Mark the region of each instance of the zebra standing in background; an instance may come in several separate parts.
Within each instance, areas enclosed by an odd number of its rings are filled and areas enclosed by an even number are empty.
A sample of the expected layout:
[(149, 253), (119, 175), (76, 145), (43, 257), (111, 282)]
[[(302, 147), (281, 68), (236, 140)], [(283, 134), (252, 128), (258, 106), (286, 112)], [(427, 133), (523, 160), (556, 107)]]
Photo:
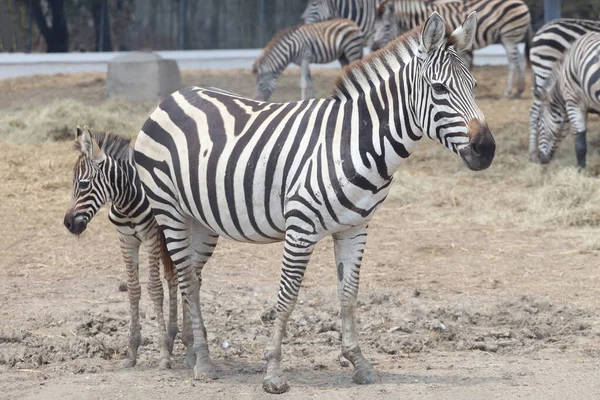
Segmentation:
[(309, 67), (309, 63), (328, 63), (338, 59), (343, 66), (361, 58), (364, 44), (361, 31), (353, 21), (346, 19), (336, 19), (309, 25), (302, 25), (287, 29), (277, 34), (267, 45), (254, 63), (252, 71), (257, 77), (256, 99), (266, 101), (275, 89), (277, 78), (291, 62), (301, 66), (301, 99), (305, 101), (307, 87), (310, 92), (310, 97), (314, 98), (315, 94)]
[(433, 13), (424, 26), (408, 33), (384, 49), (346, 68), (329, 98), (288, 103), (263, 103), (216, 89), (193, 87), (182, 89), (164, 100), (153, 112), (143, 126), (134, 147), (134, 160), (144, 189), (165, 236), (168, 249), (179, 275), (180, 290), (193, 318), (194, 346), (197, 354), (194, 378), (216, 378), (205, 337), (201, 334), (203, 323), (197, 295), (198, 289), (190, 259), (196, 252), (210, 258), (220, 236), (244, 242), (259, 243), (285, 242), (273, 337), (265, 352), (268, 367), (262, 386), (269, 393), (282, 393), (289, 389), (280, 365), (282, 340), (288, 319), (295, 305), (305, 270), (317, 242), (326, 236), (333, 235), (342, 323), (342, 353), (354, 366), (354, 381), (363, 385), (376, 380), (375, 371), (360, 350), (355, 318), (360, 266), (365, 246), (369, 221), (388, 194), (394, 173), (424, 135), (436, 140), (460, 156), (470, 170), (481, 170), (490, 166), (495, 154), (495, 142), (474, 99), (475, 80), (457, 53), (472, 46), (476, 30), (476, 13), (470, 14), (462, 26), (451, 33), (438, 13)]
[[(140, 244), (144, 243), (148, 258), (149, 268), (149, 277), (148, 290), (153, 303), (161, 336), (159, 368), (163, 369), (170, 368), (170, 359), (177, 330), (177, 277), (174, 273), (172, 264), (163, 243), (162, 234), (154, 218), (147, 199), (141, 187), (137, 172), (133, 164), (130, 139), (110, 134), (91, 132), (85, 127), (83, 131), (77, 126), (75, 148), (81, 153), (74, 168), (73, 175), (73, 192), (70, 206), (64, 217), (64, 225), (72, 233), (78, 235), (84, 232), (88, 224), (102, 205), (108, 202), (113, 203), (108, 217), (119, 233), (120, 245), (127, 271), (127, 286), (130, 305), (131, 319), (128, 356), (123, 365), (126, 369), (136, 366), (138, 350), (141, 340), (141, 328), (139, 320), (139, 304), (141, 293), (139, 278), (138, 255)], [(163, 261), (164, 275), (169, 287), (169, 313), (167, 330), (165, 326), (163, 307), (164, 297), (159, 268), (159, 258)], [(183, 330), (189, 340), (190, 333)]]
[(600, 32), (590, 32), (577, 39), (566, 53), (563, 59), (559, 60), (546, 80), (542, 89), (534, 89), (534, 96), (539, 103), (538, 118), (534, 122), (539, 160), (543, 163), (550, 162), (560, 142), (569, 130), (564, 128), (565, 122), (569, 122), (575, 134), (575, 147), (577, 163), (579, 170), (585, 168), (587, 147), (586, 138), (587, 127), (586, 122), (588, 111), (600, 113)]
[(349, 19), (355, 22), (363, 33), (364, 39), (366, 45), (371, 45), (375, 31), (375, 13), (378, 5), (381, 0), (309, 0), (306, 8), (301, 17), (306, 25), (335, 18), (344, 18)]
[[(525, 65), (522, 61), (518, 49), (518, 43), (525, 38), (525, 58), (529, 59), (529, 48), (533, 32), (531, 26), (531, 16), (527, 5), (521, 0), (459, 0), (455, 1), (441, 0), (422, 1), (414, 0), (385, 0), (378, 6), (373, 48), (378, 49), (400, 34), (417, 26), (425, 21), (428, 15), (433, 11), (439, 12), (452, 27), (458, 26), (465, 16), (474, 11), (477, 12), (479, 21), (473, 50), (482, 48), (500, 41), (505, 49), (508, 58), (509, 72), (507, 86), (504, 92), (504, 97), (509, 97), (512, 91), (515, 70), (518, 71), (517, 89), (513, 97), (519, 98), (525, 88)], [(472, 57), (469, 53), (467, 60), (469, 64)]]
[[(539, 91), (542, 90), (548, 77), (574, 41), (583, 35), (589, 32), (600, 32), (600, 22), (592, 20), (568, 19), (559, 19), (548, 23), (541, 27), (536, 33), (532, 41), (530, 53), (530, 60), (534, 76), (534, 89)], [(538, 162), (536, 121), (538, 120), (540, 101), (534, 98), (533, 104), (530, 110), (530, 143), (529, 150), (530, 160), (534, 162)], [(566, 124), (562, 128), (566, 131), (562, 133), (563, 136), (567, 134), (570, 126)]]

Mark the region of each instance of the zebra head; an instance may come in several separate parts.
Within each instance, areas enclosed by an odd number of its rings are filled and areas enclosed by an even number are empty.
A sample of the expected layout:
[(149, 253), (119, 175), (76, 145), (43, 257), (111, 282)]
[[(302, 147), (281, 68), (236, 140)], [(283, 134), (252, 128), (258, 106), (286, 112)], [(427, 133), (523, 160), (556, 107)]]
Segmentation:
[(421, 129), (431, 138), (438, 141), (461, 156), (466, 165), (472, 170), (481, 170), (490, 166), (495, 154), (495, 142), (482, 113), (475, 102), (475, 90), (476, 82), (459, 53), (470, 48), (474, 41), (477, 23), (476, 13), (472, 12), (460, 27), (450, 33), (439, 14), (434, 11), (425, 23), (417, 56), (415, 60), (416, 78), (414, 89), (410, 94), (414, 115)]
[(400, 27), (396, 20), (396, 17), (394, 11), (394, 1), (384, 1), (378, 6), (376, 14), (375, 25), (375, 32), (373, 38), (373, 43), (371, 47), (371, 50), (375, 51), (383, 47), (391, 41), (403, 33), (400, 29)]
[(106, 162), (107, 158), (105, 154), (92, 136), (90, 131), (85, 127), (83, 131), (77, 126), (76, 137), (74, 147), (81, 152), (73, 171), (73, 189), (71, 202), (69, 207), (65, 214), (64, 221), (64, 225), (71, 233), (79, 235), (85, 231), (87, 225), (102, 205), (108, 201), (107, 190), (104, 182), (106, 179), (103, 167)]
[(309, 0), (305, 10), (301, 16), (305, 24), (310, 24), (330, 19), (336, 17), (337, 11), (333, 0)]
[(261, 101), (267, 101), (276, 88), (276, 84), (278, 75), (270, 71), (260, 71), (253, 68), (253, 72), (256, 76), (256, 90), (255, 99)]
[(549, 79), (546, 89), (533, 89), (534, 103), (530, 112), (530, 161), (538, 161), (543, 164), (549, 163), (552, 159), (555, 152), (563, 138), (568, 134), (569, 128), (565, 122), (567, 119), (566, 109), (562, 106), (560, 101), (555, 101), (551, 93), (553, 84)]

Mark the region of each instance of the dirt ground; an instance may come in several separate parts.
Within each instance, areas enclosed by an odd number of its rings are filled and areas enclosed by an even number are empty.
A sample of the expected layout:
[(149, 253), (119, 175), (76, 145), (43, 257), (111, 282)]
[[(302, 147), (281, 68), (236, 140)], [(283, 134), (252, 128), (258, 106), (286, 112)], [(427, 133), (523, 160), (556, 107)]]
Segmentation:
[[(499, 399), (600, 399), (600, 283), (598, 226), (600, 219), (598, 119), (591, 117), (589, 167), (585, 174), (576, 174), (572, 139), (567, 139), (551, 166), (531, 165), (527, 160), (529, 92), (520, 100), (499, 100), (505, 81), (506, 68), (476, 68), (478, 101), (497, 140), (498, 154), (490, 170), (478, 173), (468, 171), (454, 154), (425, 138), (399, 172), (391, 195), (372, 222), (362, 270), (357, 317), (363, 351), (379, 371), (379, 383), (361, 388), (351, 383), (351, 366), (341, 358), (339, 316), (332, 242), (328, 239), (320, 243), (311, 261), (284, 343), (283, 363), (292, 389), (280, 398)], [(265, 366), (261, 354), (271, 334), (270, 308), (274, 303), (279, 276), (281, 244), (254, 246), (222, 240), (205, 271), (201, 298), (211, 351), (221, 378), (212, 383), (196, 383), (183, 361), (184, 348), (177, 339), (173, 369), (162, 372), (157, 369), (158, 341), (152, 308), (145, 289), (142, 298), (142, 343), (138, 365), (129, 371), (120, 368), (127, 346), (129, 312), (126, 292), (118, 290), (126, 276), (115, 232), (108, 221), (105, 207), (81, 236), (73, 237), (61, 224), (70, 197), (71, 169), (76, 157), (69, 141), (53, 141), (80, 123), (133, 136), (155, 104), (131, 105), (104, 99), (104, 75), (82, 75), (26, 78), (0, 82), (0, 267), (0, 399), (53, 399), (172, 398), (255, 399), (271, 397), (260, 389)], [(252, 96), (255, 82), (248, 71), (197, 71), (183, 74), (184, 85), (211, 85)], [(298, 70), (285, 73), (272, 100), (293, 100), (299, 98)], [(313, 70), (319, 96), (326, 95), (337, 70)], [(146, 268), (142, 257), (142, 282), (147, 283)]]

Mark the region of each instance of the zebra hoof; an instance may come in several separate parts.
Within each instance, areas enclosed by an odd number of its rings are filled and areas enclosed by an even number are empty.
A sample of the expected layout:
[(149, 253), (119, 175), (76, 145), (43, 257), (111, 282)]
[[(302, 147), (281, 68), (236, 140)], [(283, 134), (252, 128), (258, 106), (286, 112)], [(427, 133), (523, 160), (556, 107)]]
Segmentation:
[(194, 352), (190, 350), (186, 353), (185, 360), (186, 365), (191, 369), (194, 369), (196, 364), (196, 356)]
[(283, 378), (279, 376), (275, 376), (273, 377), (265, 377), (262, 386), (264, 391), (271, 394), (281, 394), (289, 391), (289, 386), (287, 382)]
[(125, 359), (122, 364), (122, 368), (127, 369), (135, 367), (135, 366), (137, 362), (135, 359)]
[(218, 378), (216, 371), (213, 365), (209, 362), (205, 362), (204, 364), (196, 365), (194, 368), (194, 379), (207, 382), (215, 380)]
[(377, 376), (375, 371), (372, 367), (368, 366), (364, 366), (361, 368), (357, 368), (353, 375), (353, 382), (360, 384), (372, 384), (376, 382)]
[(159, 369), (162, 370), (171, 369), (171, 360), (167, 359), (161, 359), (159, 362)]

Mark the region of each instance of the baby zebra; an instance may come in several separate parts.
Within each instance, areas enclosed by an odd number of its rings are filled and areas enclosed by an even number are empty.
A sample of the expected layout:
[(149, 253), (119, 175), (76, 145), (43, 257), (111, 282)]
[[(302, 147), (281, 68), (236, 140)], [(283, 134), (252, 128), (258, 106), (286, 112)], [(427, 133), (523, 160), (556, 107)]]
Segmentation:
[(566, 53), (563, 60), (559, 61), (541, 89), (534, 89), (534, 97), (539, 103), (538, 119), (532, 122), (534, 139), (537, 144), (537, 156), (542, 164), (550, 162), (560, 142), (569, 130), (565, 128), (565, 123), (569, 121), (575, 134), (575, 147), (578, 169), (585, 169), (587, 148), (586, 139), (586, 126), (587, 112), (591, 111), (596, 113), (600, 112), (600, 32), (590, 32), (577, 39)]
[(337, 59), (344, 66), (355, 60), (362, 58), (363, 44), (363, 36), (359, 28), (353, 21), (346, 19), (335, 19), (309, 25), (301, 25), (283, 30), (278, 34), (267, 44), (262, 53), (255, 61), (252, 71), (257, 77), (256, 100), (267, 101), (275, 89), (277, 79), (290, 63), (295, 63), (301, 67), (301, 98), (305, 101), (307, 87), (310, 91), (310, 96), (314, 98), (315, 94), (309, 68), (309, 63), (328, 63)]
[[(149, 264), (149, 277), (148, 290), (153, 303), (161, 335), (159, 368), (170, 368), (170, 358), (177, 329), (177, 276), (173, 272), (173, 265), (167, 253), (162, 233), (155, 220), (147, 198), (141, 187), (137, 172), (133, 163), (130, 139), (115, 135), (96, 132), (92, 133), (85, 127), (83, 131), (77, 126), (74, 148), (81, 152), (73, 171), (73, 190), (71, 203), (64, 217), (64, 225), (72, 233), (78, 235), (85, 231), (87, 225), (102, 205), (108, 202), (112, 203), (108, 217), (119, 233), (120, 244), (127, 271), (127, 284), (131, 315), (131, 319), (128, 357), (122, 366), (129, 368), (136, 365), (138, 350), (141, 340), (139, 316), (139, 303), (141, 295), (138, 266), (140, 244), (144, 242)], [(169, 310), (168, 327), (166, 331), (163, 310), (163, 288), (160, 280), (159, 257), (163, 260), (165, 278), (169, 287)]]

